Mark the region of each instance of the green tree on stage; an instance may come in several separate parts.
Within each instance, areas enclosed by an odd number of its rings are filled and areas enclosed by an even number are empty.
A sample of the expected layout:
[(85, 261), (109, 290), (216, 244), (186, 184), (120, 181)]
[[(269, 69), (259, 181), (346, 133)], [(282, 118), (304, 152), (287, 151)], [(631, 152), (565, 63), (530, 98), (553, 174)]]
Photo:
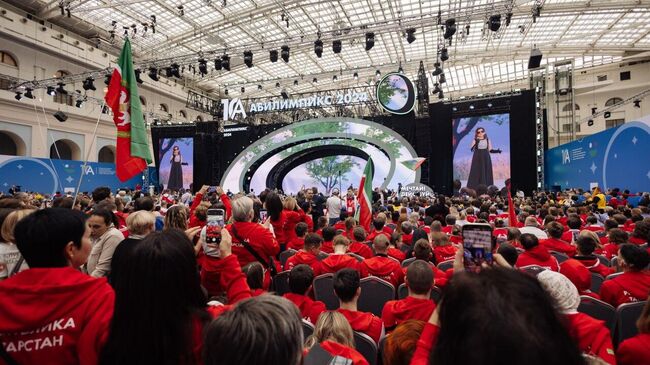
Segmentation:
[(343, 158), (340, 156), (330, 156), (315, 160), (314, 160), (306, 164), (307, 174), (313, 179), (319, 182), (325, 189), (327, 194), (330, 194), (332, 188), (336, 187), (343, 182), (338, 179), (344, 179), (344, 176), (351, 171), (354, 166), (358, 166), (358, 164), (349, 156)]

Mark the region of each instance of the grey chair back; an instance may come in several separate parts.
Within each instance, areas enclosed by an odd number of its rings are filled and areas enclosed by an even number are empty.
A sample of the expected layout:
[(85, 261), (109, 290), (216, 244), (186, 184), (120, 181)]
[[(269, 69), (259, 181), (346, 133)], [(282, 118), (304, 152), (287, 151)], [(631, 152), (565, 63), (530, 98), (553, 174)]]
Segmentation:
[(600, 263), (608, 267), (611, 267), (611, 262), (605, 256), (601, 255), (595, 255), (598, 259)]
[(314, 296), (316, 300), (321, 301), (325, 304), (328, 310), (333, 310), (338, 309), (340, 304), (339, 300), (334, 291), (333, 286), (333, 274), (330, 273), (326, 274), (320, 275), (314, 278), (313, 285)]
[(586, 314), (594, 318), (604, 321), (606, 326), (613, 334), (616, 322), (616, 310), (614, 307), (607, 303), (589, 296), (581, 296), (581, 301), (578, 307), (578, 311), (582, 313)]
[(646, 302), (647, 301), (642, 301), (643, 302), (626, 303), (619, 306), (616, 310), (616, 327), (614, 337), (615, 346), (617, 346), (626, 339), (636, 336), (638, 334), (638, 330), (636, 326), (636, 322), (641, 315)]
[(286, 270), (288, 271), (283, 271), (277, 274), (273, 279), (273, 290), (276, 294), (281, 296), (289, 292), (289, 286), (288, 282), (289, 276), (290, 271)]
[(560, 264), (570, 258), (565, 254), (560, 252), (553, 251), (549, 251), (551, 255), (555, 257), (559, 265)]
[(597, 273), (591, 272), (591, 286), (590, 290), (595, 293), (599, 293), (600, 292), (600, 288), (605, 279), (604, 277)]
[(347, 252), (349, 253), (346, 254), (354, 258), (359, 262), (363, 261), (364, 259), (363, 257), (357, 254)]
[(609, 275), (605, 278), (605, 280), (609, 280), (614, 278), (618, 276), (623, 274), (623, 272), (616, 272), (618, 273), (614, 273)]
[(308, 321), (304, 319), (302, 319), (303, 337), (303, 345), (309, 337), (313, 334), (314, 330), (314, 325), (312, 324)]
[(279, 256), (282, 267), (284, 268), (285, 265), (288, 259), (296, 254), (299, 251), (297, 251), (293, 249), (287, 249), (287, 250), (279, 254), (281, 255)]
[(404, 268), (408, 267), (411, 263), (412, 263), (417, 259), (414, 257), (406, 259), (401, 263), (401, 267)]
[(449, 269), (453, 268), (453, 266), (454, 260), (449, 260), (441, 262), (437, 265), (438, 269), (443, 270), (441, 271), (446, 271)]
[(370, 312), (381, 318), (384, 305), (387, 301), (394, 300), (395, 296), (395, 289), (391, 283), (376, 277), (371, 276), (360, 280), (361, 294), (358, 303), (358, 311)]
[[(430, 297), (436, 304), (440, 301), (442, 294), (441, 289), (437, 287), (433, 287), (431, 293), (430, 292)], [(398, 288), (397, 298), (399, 299), (403, 299), (407, 297), (408, 295), (408, 289), (405, 283), (402, 283)]]
[(370, 365), (377, 365), (378, 349), (377, 345), (372, 338), (365, 334), (360, 332), (354, 331), (355, 349), (367, 360)]

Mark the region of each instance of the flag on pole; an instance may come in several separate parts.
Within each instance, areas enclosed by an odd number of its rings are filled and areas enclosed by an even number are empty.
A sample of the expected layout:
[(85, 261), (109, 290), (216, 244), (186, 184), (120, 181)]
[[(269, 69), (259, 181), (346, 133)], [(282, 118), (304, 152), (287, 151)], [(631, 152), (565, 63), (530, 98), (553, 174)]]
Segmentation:
[(517, 218), (511, 193), (511, 184), (509, 180), (506, 184), (507, 193), (508, 201), (508, 226), (511, 227), (516, 227)]
[(374, 165), (372, 159), (369, 158), (365, 167), (360, 183), (357, 199), (359, 206), (354, 217), (360, 222), (358, 223), (368, 231), (369, 231), (372, 220), (372, 184), (374, 173)]
[(116, 174), (120, 181), (126, 181), (145, 170), (148, 164), (152, 162), (140, 99), (138, 93), (137, 84), (133, 66), (130, 41), (126, 38), (116, 66), (113, 71), (105, 98), (106, 104), (113, 111), (113, 119), (117, 129), (116, 154)]
[(416, 170), (425, 162), (426, 158), (415, 158), (417, 159), (413, 159), (402, 161), (401, 162), (402, 164), (408, 168), (415, 171)]

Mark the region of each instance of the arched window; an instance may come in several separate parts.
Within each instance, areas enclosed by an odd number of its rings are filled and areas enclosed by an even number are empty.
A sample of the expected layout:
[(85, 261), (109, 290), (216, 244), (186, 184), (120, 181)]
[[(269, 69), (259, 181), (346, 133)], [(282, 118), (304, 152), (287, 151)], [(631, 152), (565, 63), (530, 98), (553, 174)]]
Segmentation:
[(146, 106), (147, 105), (147, 101), (145, 97), (143, 96), (139, 96), (140, 101), (142, 106)]
[(159, 105), (160, 110), (166, 113), (169, 113), (169, 109), (167, 105), (163, 103)]
[[(571, 104), (567, 104), (563, 106), (562, 110), (563, 112), (567, 112), (571, 110)], [(580, 109), (579, 105), (578, 104), (574, 104), (574, 111), (579, 111)]]
[(4, 132), (0, 132), (0, 155), (9, 155), (16, 156), (18, 153), (18, 147), (16, 143), (12, 137), (8, 134)]
[(184, 119), (187, 119), (187, 112), (184, 110), (180, 110), (179, 112), (180, 116)]
[(196, 118), (196, 122), (203, 122), (203, 120), (202, 116), (198, 115)]
[(99, 150), (98, 155), (98, 162), (111, 163), (115, 163), (115, 148), (112, 146), (104, 146)]
[(58, 140), (53, 143), (50, 148), (50, 159), (75, 160), (80, 160), (80, 149), (78, 145), (72, 141), (65, 139), (61, 139), (63, 140)]
[(18, 67), (18, 64), (16, 58), (12, 55), (5, 51), (0, 51), (0, 63), (10, 66), (14, 67)]
[(605, 108), (606, 107), (612, 106), (623, 101), (623, 99), (618, 97), (614, 97), (609, 99), (608, 99), (605, 104)]

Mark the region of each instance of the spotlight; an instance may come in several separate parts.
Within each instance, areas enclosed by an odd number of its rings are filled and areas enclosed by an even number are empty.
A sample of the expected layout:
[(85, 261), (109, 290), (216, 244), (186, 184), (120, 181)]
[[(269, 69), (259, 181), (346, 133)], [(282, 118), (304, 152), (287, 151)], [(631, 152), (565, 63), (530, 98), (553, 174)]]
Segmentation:
[(226, 87), (224, 90), (224, 95), (226, 95), (226, 97), (229, 93), (228, 89)]
[[(82, 83), (82, 88), (87, 91), (90, 90), (96, 91), (96, 87), (94, 85), (94, 79), (91, 77), (87, 77)], [(139, 75), (136, 75), (136, 79), (138, 76)]]
[(207, 64), (207, 60), (206, 60), (202, 58), (198, 60), (199, 69), (199, 73), (203, 76), (207, 74), (208, 72)]
[(230, 71), (230, 57), (227, 55), (223, 55), (222, 58), (221, 63), (224, 70), (229, 71)]
[(443, 73), (439, 75), (438, 82), (441, 84), (446, 83), (446, 78), (444, 73)]
[(445, 27), (444, 25), (445, 30), (443, 36), (444, 39), (450, 39), (456, 32), (456, 25), (455, 20), (454, 18), (450, 18), (445, 21)]
[(252, 51), (244, 51), (243, 56), (244, 54), (244, 64), (249, 68), (253, 67), (253, 55)]
[(139, 69), (135, 69), (137, 70), (134, 70), (136, 81), (139, 84), (143, 84), (143, 81), (140, 76), (141, 74), (141, 70)]
[(222, 70), (223, 66), (222, 65), (222, 60), (219, 58), (215, 58), (214, 63), (215, 70), (220, 71), (218, 70)]
[(359, 77), (357, 72), (354, 72), (353, 77), (355, 80), (358, 80), (358, 76)]
[(398, 69), (398, 73), (403, 74), (404, 72), (404, 71), (401, 65), (400, 65)]
[(437, 76), (444, 72), (443, 71), (441, 67), (439, 62), (435, 62), (437, 63), (434, 63), (434, 68), (435, 68), (433, 72), (432, 71), (432, 76)]
[(65, 113), (61, 111), (58, 111), (53, 114), (53, 116), (60, 122), (65, 122), (68, 118), (68, 117)]
[(591, 114), (593, 114), (591, 115), (596, 114), (597, 110), (597, 107), (592, 107), (591, 110)]
[(240, 90), (242, 92), (240, 93), (245, 93), (245, 88), (243, 85)]
[(56, 94), (56, 92), (54, 87), (52, 86), (48, 86), (47, 89), (46, 93), (51, 96), (57, 95)]
[(432, 94), (436, 94), (440, 92), (441, 91), (443, 91), (440, 88), (438, 83), (434, 83), (434, 91), (433, 89)]
[(452, 112), (453, 110), (454, 112), (458, 110), (459, 109), (455, 106), (453, 106), (452, 108)]
[(56, 92), (60, 94), (67, 94), (67, 91), (64, 89), (65, 85), (64, 83), (58, 83), (58, 87), (56, 88)]
[(374, 46), (375, 42), (375, 36), (374, 32), (367, 32), (365, 35), (366, 40), (365, 41), (365, 50), (367, 51), (371, 50)]
[(81, 108), (83, 106), (84, 100), (82, 98), (78, 98), (75, 103), (75, 105), (77, 108)]
[(408, 28), (406, 31), (406, 39), (409, 44), (413, 43), (416, 39), (415, 35), (416, 29), (414, 28)]
[(317, 83), (318, 81), (316, 77), (314, 77), (312, 81), (313, 83)]
[(381, 76), (381, 72), (378, 68), (378, 70), (376, 70), (376, 76), (379, 77)]
[(293, 85), (296, 86), (298, 85), (298, 80), (294, 80)]
[(442, 48), (440, 51), (440, 58), (443, 62), (448, 60), (449, 58), (449, 56), (447, 48)]
[(287, 98), (288, 100), (289, 96), (286, 90), (284, 89), (282, 89), (281, 94), (282, 98), (286, 100)]
[(155, 68), (151, 67), (148, 72), (148, 77), (154, 81), (159, 81), (158, 72), (159, 71)]
[(171, 75), (177, 78), (181, 78), (180, 70), (180, 66), (176, 63), (173, 63), (170, 67)]
[(611, 112), (608, 111), (604, 113), (604, 118), (610, 118), (611, 116)]
[(276, 82), (275, 87), (279, 88), (281, 86), (279, 82)]
[(274, 63), (278, 61), (278, 51), (276, 50), (271, 50), (269, 53), (269, 55), (270, 61)]
[(634, 107), (639, 108), (640, 108), (640, 106), (641, 100), (638, 99), (633, 101)]
[(589, 119), (587, 123), (587, 125), (591, 127), (592, 126), (594, 125), (594, 121), (591, 119)]
[(322, 57), (323, 49), (323, 44), (322, 40), (319, 39), (314, 42), (314, 51), (318, 58), (320, 58)]
[(470, 110), (474, 110), (474, 108), (475, 108), (473, 104), (470, 104), (469, 107)]
[(33, 90), (30, 88), (26, 88), (26, 90), (24, 94), (25, 97), (30, 99), (34, 99), (34, 95), (32, 93)]
[(112, 76), (111, 74), (107, 74), (106, 76), (105, 74), (105, 78), (104, 82), (106, 86), (110, 85), (111, 78)]
[(333, 75), (332, 79), (333, 81), (337, 81), (338, 79), (337, 75)]
[(489, 29), (494, 32), (496, 32), (500, 29), (501, 23), (501, 16), (502, 15), (498, 14), (497, 15), (493, 15), (489, 17), (488, 24)]
[(16, 92), (15, 99), (19, 101), (20, 100), (22, 99), (22, 93), (20, 92)]
[(287, 63), (289, 62), (290, 52), (290, 47), (285, 45), (281, 47), (281, 57), (285, 63)]
[(172, 71), (170, 67), (166, 67), (168, 68), (165, 68), (165, 77), (170, 78), (173, 76)]
[(444, 99), (444, 94), (442, 90), (440, 90), (440, 92), (438, 94), (438, 98), (440, 99)]
[(332, 48), (334, 53), (337, 54), (341, 53), (342, 49), (342, 44), (341, 40), (334, 40), (332, 44)]
[(541, 61), (543, 56), (541, 51), (537, 48), (531, 49), (531, 53), (529, 57), (528, 68), (529, 69), (537, 68), (540, 67)]
[(513, 14), (512, 12), (508, 12), (507, 14), (506, 12), (506, 21), (505, 23), (506, 27), (510, 25), (512, 18)]
[(488, 108), (490, 108), (494, 105), (490, 102), (488, 102), (487, 105)]
[(262, 85), (259, 85), (257, 86), (258, 90), (262, 90), (263, 89)]

